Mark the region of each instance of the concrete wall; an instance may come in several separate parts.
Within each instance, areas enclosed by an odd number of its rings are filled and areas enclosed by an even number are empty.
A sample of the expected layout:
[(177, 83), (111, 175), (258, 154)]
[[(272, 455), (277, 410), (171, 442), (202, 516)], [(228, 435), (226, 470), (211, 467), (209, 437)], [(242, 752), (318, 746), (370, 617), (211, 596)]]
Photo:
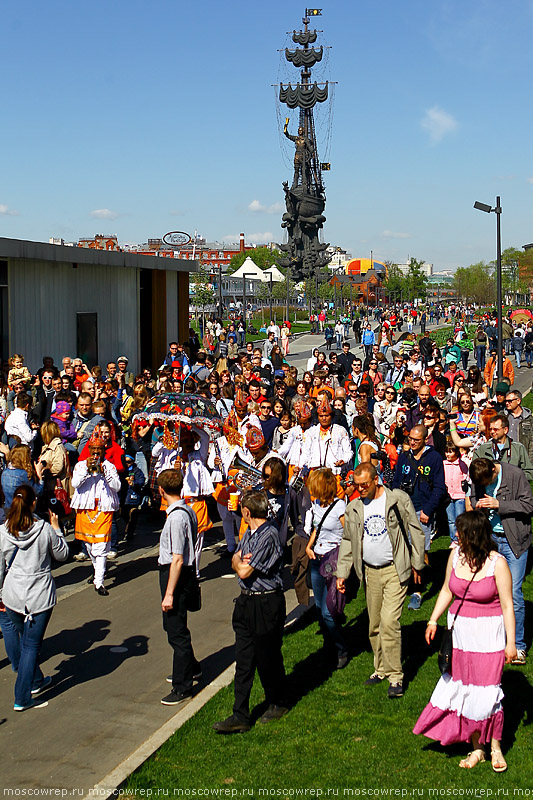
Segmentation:
[(51, 355), (58, 366), (65, 355), (76, 356), (76, 312), (96, 312), (98, 316), (98, 362), (102, 366), (121, 355), (128, 355), (130, 369), (134, 374), (139, 370), (138, 343), (138, 292), (137, 269), (133, 268), (80, 264), (76, 270), (70, 263), (16, 259), (10, 258), (8, 270), (10, 353), (17, 352), (24, 354), (26, 364), (33, 373), (41, 366), (43, 355)]

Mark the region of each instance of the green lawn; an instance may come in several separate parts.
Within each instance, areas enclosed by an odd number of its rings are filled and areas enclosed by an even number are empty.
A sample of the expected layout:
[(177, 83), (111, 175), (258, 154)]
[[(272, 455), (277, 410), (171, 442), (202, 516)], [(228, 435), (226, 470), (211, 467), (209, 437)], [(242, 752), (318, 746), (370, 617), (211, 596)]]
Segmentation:
[[(288, 715), (276, 724), (256, 725), (247, 735), (221, 736), (211, 730), (212, 723), (231, 713), (232, 687), (224, 688), (128, 779), (123, 789), (134, 794), (149, 789), (208, 789), (210, 794), (228, 792), (228, 796), (244, 797), (266, 788), (272, 796), (291, 797), (297, 789), (339, 790), (339, 796), (350, 796), (344, 789), (363, 795), (362, 789), (378, 789), (380, 794), (393, 789), (429, 795), (427, 789), (436, 789), (441, 793), (471, 793), (474, 787), (496, 795), (499, 787), (510, 790), (519, 787), (533, 791), (533, 738), (531, 725), (533, 710), (533, 661), (525, 667), (506, 667), (503, 679), (506, 721), (503, 748), (510, 766), (507, 773), (496, 775), (488, 764), (482, 764), (472, 771), (458, 769), (458, 762), (467, 749), (466, 745), (444, 748), (410, 731), (428, 700), (439, 676), (435, 649), (426, 647), (423, 637), (426, 622), (433, 606), (448, 555), (446, 537), (435, 540), (432, 550), (432, 570), (439, 578), (429, 589), (421, 610), (402, 614), (406, 689), (403, 699), (388, 700), (386, 685), (368, 688), (362, 685), (374, 668), (367, 638), (367, 620), (362, 590), (348, 607), (346, 629), (354, 657), (343, 671), (332, 671), (321, 649), (322, 642), (314, 620), (286, 636), (283, 653), (294, 703)], [(532, 619), (533, 579), (529, 574), (524, 586), (527, 602), (527, 619)], [(264, 700), (257, 677), (252, 697), (253, 706)], [(256, 708), (257, 717), (265, 706)], [(527, 638), (532, 638), (530, 623)]]

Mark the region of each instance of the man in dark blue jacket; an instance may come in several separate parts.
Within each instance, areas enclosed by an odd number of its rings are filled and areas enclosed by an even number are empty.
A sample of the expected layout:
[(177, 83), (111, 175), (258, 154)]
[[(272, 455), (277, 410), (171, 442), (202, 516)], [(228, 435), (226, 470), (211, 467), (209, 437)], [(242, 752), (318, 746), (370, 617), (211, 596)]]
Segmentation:
[[(427, 429), (422, 425), (416, 425), (410, 430), (409, 437), (410, 450), (399, 455), (391, 488), (400, 488), (410, 496), (425, 536), (425, 547), (426, 555), (429, 550), (435, 525), (435, 513), (439, 504), (446, 493), (443, 460), (433, 447), (426, 445)], [(419, 609), (422, 601), (420, 592), (415, 592), (411, 597), (408, 608), (412, 610)]]

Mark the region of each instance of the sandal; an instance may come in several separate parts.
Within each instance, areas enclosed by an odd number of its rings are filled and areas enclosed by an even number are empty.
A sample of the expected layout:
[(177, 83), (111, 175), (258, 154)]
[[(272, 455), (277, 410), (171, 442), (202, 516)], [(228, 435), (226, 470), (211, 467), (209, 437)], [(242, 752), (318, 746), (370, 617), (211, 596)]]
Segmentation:
[(461, 760), (459, 764), (460, 768), (471, 769), (480, 763), (485, 761), (485, 752), (481, 749), (477, 749), (467, 754), (467, 757)]
[(501, 749), (491, 749), (491, 762), (493, 771), (498, 773), (506, 771), (508, 767), (507, 763), (502, 753)]

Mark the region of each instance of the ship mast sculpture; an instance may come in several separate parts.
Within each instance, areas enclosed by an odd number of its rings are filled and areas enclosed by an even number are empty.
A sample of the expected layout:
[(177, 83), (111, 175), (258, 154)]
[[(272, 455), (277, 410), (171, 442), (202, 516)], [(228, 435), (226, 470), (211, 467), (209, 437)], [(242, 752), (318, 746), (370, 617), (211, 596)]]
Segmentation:
[(301, 80), (294, 87), (291, 83), (279, 85), (279, 101), (292, 109), (299, 109), (298, 133), (294, 135), (289, 132), (289, 117), (285, 119), (283, 134), (295, 144), (293, 181), (290, 187), (288, 181), (283, 183), (286, 211), (283, 215), (281, 227), (287, 229), (288, 241), (280, 246), (283, 256), (279, 261), (280, 266), (288, 269), (293, 279), (297, 281), (314, 278), (329, 261), (326, 251), (328, 244), (319, 242), (319, 233), (326, 219), (323, 213), (326, 199), (322, 176), (322, 169), (329, 169), (329, 164), (321, 164), (318, 157), (313, 110), (316, 104), (325, 102), (328, 98), (328, 82), (321, 84), (311, 82), (311, 68), (323, 58), (323, 47), (312, 47), (317, 38), (317, 30), (309, 30), (310, 17), (321, 14), (321, 9), (306, 9), (302, 31), (293, 31), (292, 41), (301, 47), (292, 50), (285, 48), (285, 59), (300, 70)]

